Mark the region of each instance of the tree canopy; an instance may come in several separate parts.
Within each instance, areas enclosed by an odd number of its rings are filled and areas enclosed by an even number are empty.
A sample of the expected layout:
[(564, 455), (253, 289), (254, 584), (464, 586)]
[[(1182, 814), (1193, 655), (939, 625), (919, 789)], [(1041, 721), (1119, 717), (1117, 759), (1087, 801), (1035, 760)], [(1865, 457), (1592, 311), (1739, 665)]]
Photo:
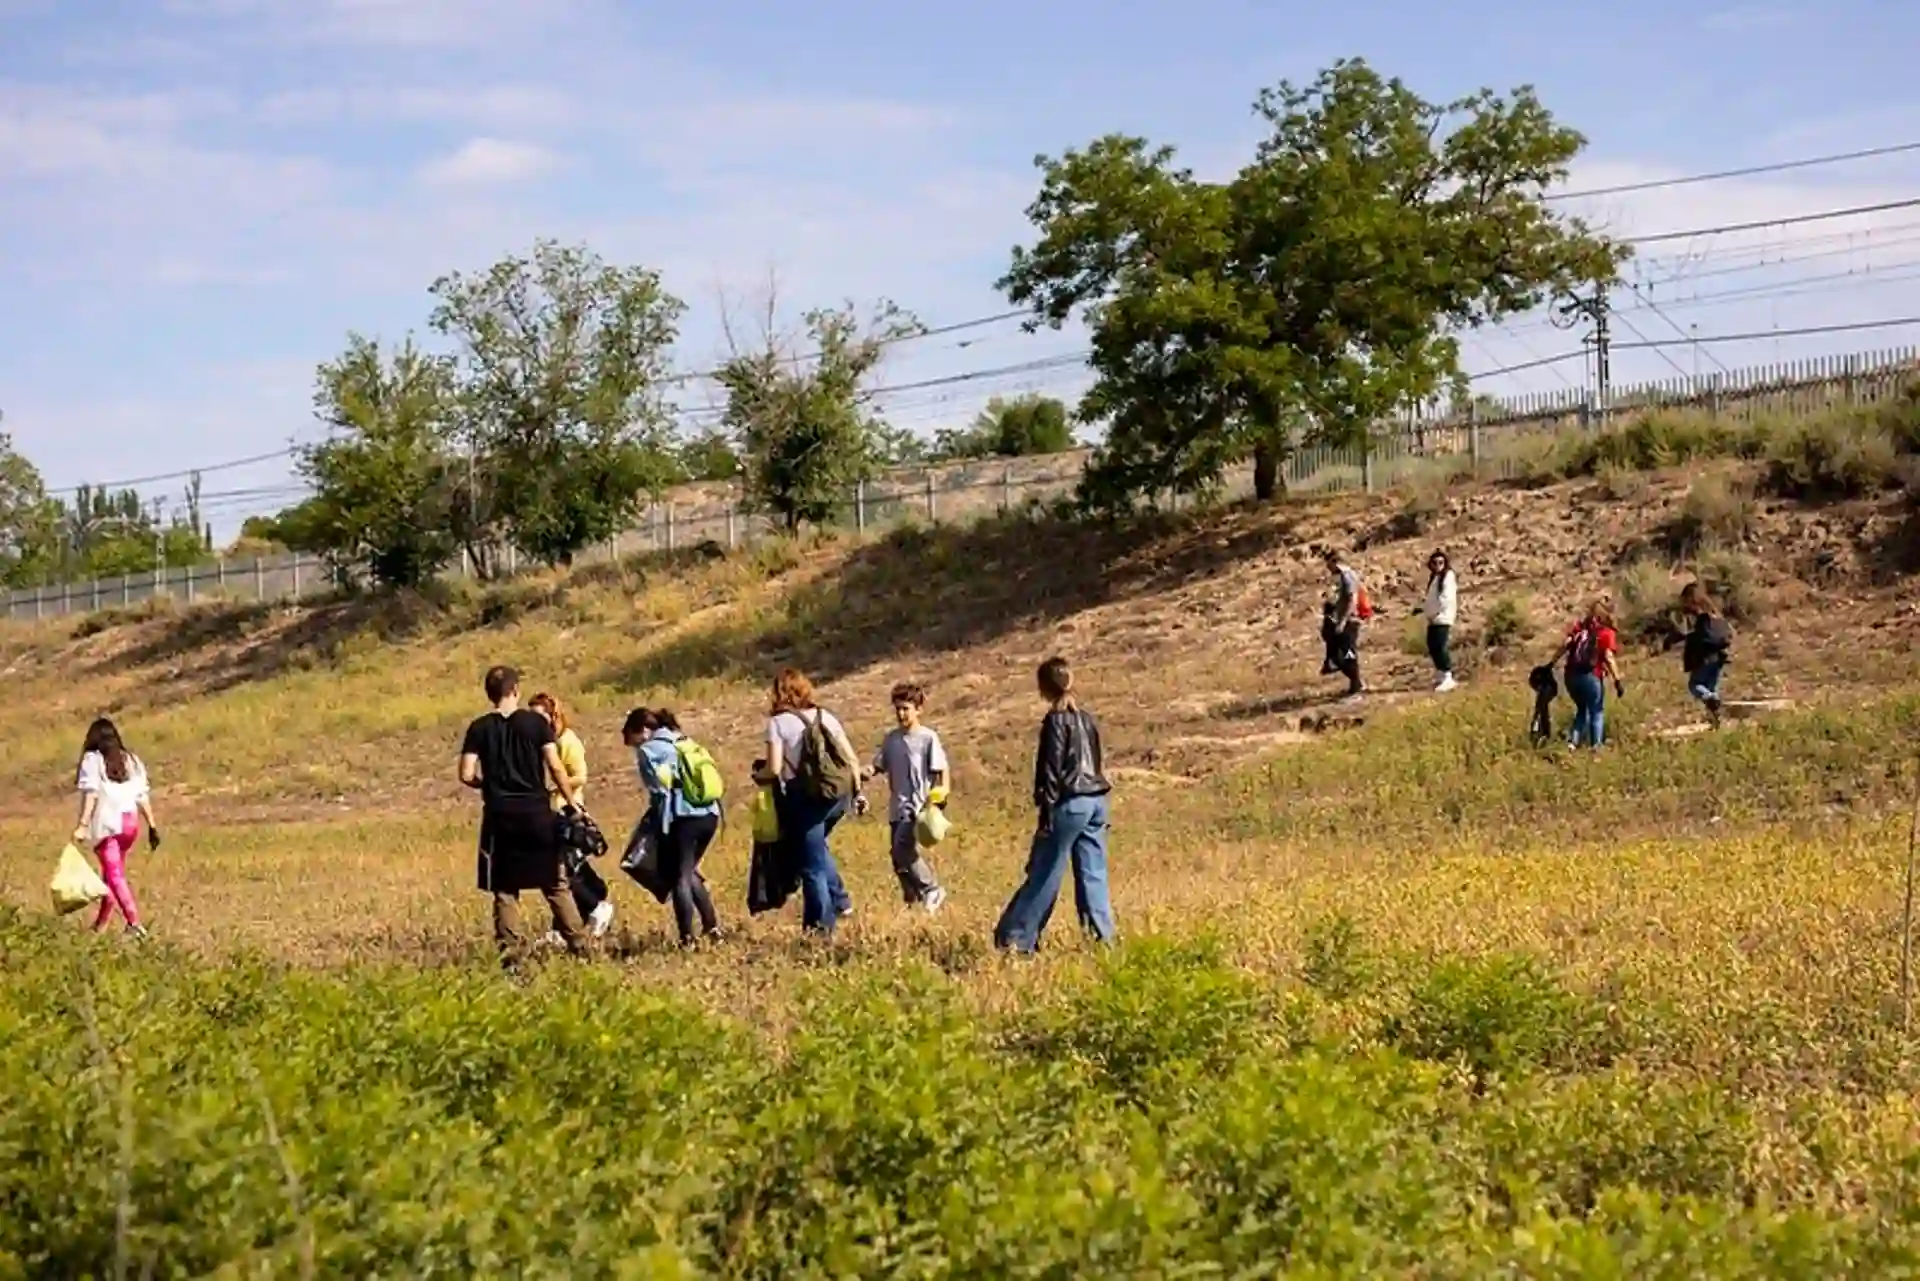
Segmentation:
[(1360, 61), (1347, 59), (1303, 87), (1286, 82), (1259, 95), (1254, 111), (1269, 130), (1252, 159), (1227, 181), (1206, 183), (1175, 163), (1174, 149), (1118, 134), (1037, 162), (1043, 182), (1027, 213), (1038, 234), (1033, 245), (1017, 248), (1000, 286), (1014, 303), (1032, 307), (1035, 324), (1061, 325), (1078, 313), (1091, 330), (1094, 382), (1076, 415), (1108, 432), (1085, 478), (1086, 498), (1099, 505), (1124, 506), (1158, 490), (1209, 490), (1231, 465), (1253, 457), (1258, 494), (1272, 494), (1285, 453), (1305, 443), (1355, 444), (1392, 412), (1448, 394), (1461, 379), (1458, 333), (1616, 279), (1627, 252), (1544, 199), (1585, 144), (1581, 134), (1558, 123), (1529, 87), (1433, 103)]
[(942, 458), (1020, 457), (1062, 452), (1076, 447), (1068, 407), (1058, 398), (1034, 394), (1010, 398), (992, 397), (967, 429), (941, 431), (935, 439), (934, 456)]

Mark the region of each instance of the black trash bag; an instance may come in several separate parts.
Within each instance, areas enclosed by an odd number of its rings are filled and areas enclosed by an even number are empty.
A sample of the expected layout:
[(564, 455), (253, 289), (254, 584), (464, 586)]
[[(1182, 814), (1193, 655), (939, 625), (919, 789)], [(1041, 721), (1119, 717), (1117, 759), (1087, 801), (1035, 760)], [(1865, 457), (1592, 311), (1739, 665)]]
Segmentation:
[(1529, 740), (1536, 745), (1544, 744), (1552, 739), (1551, 704), (1558, 695), (1560, 688), (1551, 665), (1542, 665), (1531, 669), (1527, 682), (1536, 696), (1529, 725)]
[(667, 901), (674, 887), (675, 881), (661, 859), (659, 833), (644, 816), (635, 826), (629, 838), (620, 862), (621, 870), (662, 904)]
[(784, 842), (754, 842), (751, 858), (747, 892), (747, 907), (750, 915), (757, 915), (783, 907), (799, 889), (798, 865), (787, 853)]

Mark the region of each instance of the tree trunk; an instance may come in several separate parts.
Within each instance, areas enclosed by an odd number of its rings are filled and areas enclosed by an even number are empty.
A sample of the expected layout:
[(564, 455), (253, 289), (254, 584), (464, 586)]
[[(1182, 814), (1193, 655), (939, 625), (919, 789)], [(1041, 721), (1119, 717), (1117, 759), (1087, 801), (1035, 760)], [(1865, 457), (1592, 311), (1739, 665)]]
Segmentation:
[(1271, 444), (1263, 443), (1255, 446), (1253, 457), (1254, 465), (1254, 494), (1258, 501), (1270, 501), (1284, 489), (1280, 471), (1281, 453)]

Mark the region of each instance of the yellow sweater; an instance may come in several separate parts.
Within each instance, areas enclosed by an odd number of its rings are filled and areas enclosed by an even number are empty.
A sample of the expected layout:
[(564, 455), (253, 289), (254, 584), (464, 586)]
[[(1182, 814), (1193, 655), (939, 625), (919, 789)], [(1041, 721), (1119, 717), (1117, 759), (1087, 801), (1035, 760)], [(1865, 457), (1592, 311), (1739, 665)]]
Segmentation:
[[(563, 770), (569, 781), (579, 792), (580, 803), (584, 806), (584, 787), (588, 777), (587, 761), (583, 741), (569, 728), (561, 733), (556, 742)], [(550, 804), (556, 813), (564, 807), (567, 799), (553, 787), (549, 779)]]

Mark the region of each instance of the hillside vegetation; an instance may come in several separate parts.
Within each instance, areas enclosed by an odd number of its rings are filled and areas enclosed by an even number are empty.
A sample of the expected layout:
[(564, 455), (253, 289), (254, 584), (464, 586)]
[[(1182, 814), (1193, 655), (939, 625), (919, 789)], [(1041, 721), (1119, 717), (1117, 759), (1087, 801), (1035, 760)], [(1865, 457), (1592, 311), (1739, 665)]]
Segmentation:
[[(218, 605), (5, 631), (0, 667), (23, 697), (1, 711), (0, 915), (0, 1182), (0, 1277), (155, 1269), (157, 1275), (946, 1276), (1208, 1275), (1887, 1276), (1917, 1266), (1913, 1070), (1900, 999), (1902, 879), (1920, 691), (1920, 589), (1906, 573), (1907, 498), (1877, 483), (1813, 501), (1776, 495), (1768, 456), (1715, 446), (1675, 472), (1561, 459), (1515, 485), (1444, 484), (1096, 525), (1033, 514), (719, 554), (695, 551), (432, 599), (346, 600), (306, 610)], [(688, 955), (673, 947), (666, 911), (622, 885), (617, 962), (502, 980), (487, 960), (483, 901), (471, 891), (472, 805), (452, 782), (453, 750), (486, 664), (510, 661), (576, 706), (597, 773), (589, 800), (613, 827), (637, 806), (615, 731), (627, 706), (668, 704), (718, 755), (740, 800), (771, 671), (789, 661), (813, 671), (862, 744), (877, 743), (895, 679), (924, 680), (956, 766), (955, 835), (937, 854), (953, 903), (936, 919), (900, 907), (879, 822), (848, 821), (835, 842), (859, 911), (833, 946), (805, 943), (791, 918), (744, 918), (745, 822), (722, 834), (707, 868), (733, 939)], [(1106, 730), (1118, 790), (1112, 876), (1124, 947), (1101, 957), (1057, 923), (1037, 963), (993, 957), (988, 930), (1023, 861), (1035, 662), (1068, 653)], [(1742, 618), (1729, 698), (1778, 700), (1766, 715), (1701, 734), (1672, 658), (1633, 642), (1609, 751), (1588, 759), (1527, 746), (1525, 674), (1587, 597), (1606, 591), (1640, 625), (1697, 569), (1731, 589)], [(80, 726), (111, 709), (155, 770), (169, 842), (131, 872), (160, 943), (144, 952), (43, 917)], [(1369, 699), (1336, 709), (1317, 665), (1318, 545), (1348, 548), (1385, 610), (1368, 637)], [(1412, 644), (1427, 552), (1449, 547), (1465, 590), (1463, 690), (1439, 699)]]

